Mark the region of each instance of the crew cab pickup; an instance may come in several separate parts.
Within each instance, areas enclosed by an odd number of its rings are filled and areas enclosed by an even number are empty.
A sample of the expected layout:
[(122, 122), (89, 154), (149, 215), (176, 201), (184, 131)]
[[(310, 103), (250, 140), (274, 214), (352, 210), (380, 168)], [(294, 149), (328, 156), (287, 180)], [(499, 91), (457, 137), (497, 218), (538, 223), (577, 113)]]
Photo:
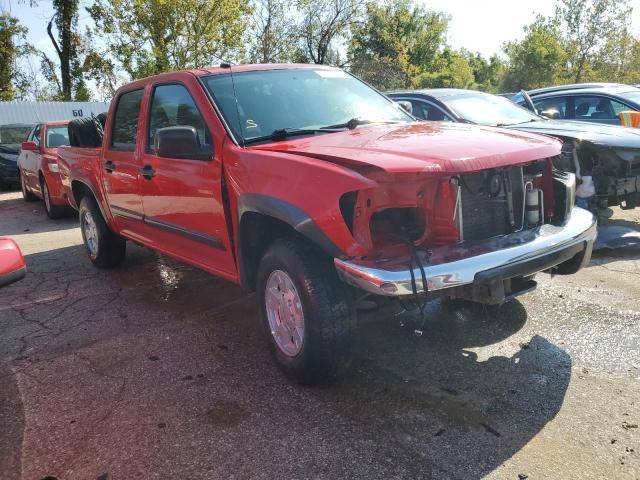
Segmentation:
[[(552, 159), (561, 153), (560, 141), (539, 135), (471, 125), (418, 121), (392, 101), (341, 69), (313, 65), (224, 66), (165, 74), (136, 81), (117, 90), (107, 115), (102, 143), (99, 147), (60, 147), (57, 153), (61, 179), (71, 205), (79, 210), (82, 236), (90, 259), (97, 267), (112, 267), (124, 260), (126, 239), (170, 255), (255, 291), (262, 325), (275, 359), (286, 374), (305, 384), (330, 380), (347, 365), (353, 349), (355, 321), (354, 299), (363, 293), (420, 302), (439, 297), (460, 298), (495, 305), (535, 287), (535, 273), (572, 274), (589, 262), (597, 225), (591, 213), (574, 206), (575, 178), (552, 169)], [(70, 131), (70, 139), (89, 136)]]

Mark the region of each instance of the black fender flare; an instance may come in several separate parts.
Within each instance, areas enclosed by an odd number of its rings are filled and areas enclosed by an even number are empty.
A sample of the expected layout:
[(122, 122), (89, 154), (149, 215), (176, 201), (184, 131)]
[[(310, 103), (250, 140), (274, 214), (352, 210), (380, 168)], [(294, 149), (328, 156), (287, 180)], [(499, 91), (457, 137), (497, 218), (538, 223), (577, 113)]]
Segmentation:
[(295, 230), (308, 239), (329, 255), (333, 257), (339, 257), (344, 256), (344, 253), (326, 234), (308, 214), (298, 207), (281, 199), (261, 194), (249, 193), (245, 193), (240, 196), (237, 202), (238, 214), (238, 224), (239, 226), (243, 215), (248, 212), (252, 212), (261, 214), (275, 218), (289, 225)]

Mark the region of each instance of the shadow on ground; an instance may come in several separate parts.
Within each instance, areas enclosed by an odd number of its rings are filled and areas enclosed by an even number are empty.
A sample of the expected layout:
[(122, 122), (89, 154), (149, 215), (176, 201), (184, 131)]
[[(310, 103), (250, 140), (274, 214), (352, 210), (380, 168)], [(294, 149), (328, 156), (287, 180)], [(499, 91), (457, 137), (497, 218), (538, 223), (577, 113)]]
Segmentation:
[[(500, 343), (521, 329), (527, 321), (526, 311), (518, 301), (491, 309), (437, 300), (429, 306), (424, 337), (414, 336), (415, 313), (398, 313), (393, 303), (363, 316), (358, 327), (359, 345), (352, 371), (335, 385), (322, 388), (304, 388), (291, 384), (277, 371), (258, 332), (254, 301), (231, 284), (133, 245), (123, 266), (109, 271), (95, 271), (80, 246), (27, 256), (30, 271), (26, 279), (0, 293), (0, 336), (5, 347), (0, 373), (8, 375), (8, 388), (0, 398), (0, 448), (9, 466), (14, 450), (4, 448), (22, 441), (23, 477), (95, 478), (107, 472), (115, 478), (204, 478), (402, 478), (479, 478), (493, 471), (535, 437), (559, 411), (571, 377), (571, 358), (561, 349), (538, 335), (519, 347)], [(22, 409), (32, 425), (23, 424)]]

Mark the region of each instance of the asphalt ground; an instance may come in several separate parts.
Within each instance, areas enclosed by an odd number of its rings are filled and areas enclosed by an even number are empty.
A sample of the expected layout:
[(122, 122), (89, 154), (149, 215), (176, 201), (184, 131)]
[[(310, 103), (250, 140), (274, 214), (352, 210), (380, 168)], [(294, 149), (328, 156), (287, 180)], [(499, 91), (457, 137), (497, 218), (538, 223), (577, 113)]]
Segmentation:
[[(477, 479), (640, 479), (640, 249), (623, 249), (597, 254), (589, 267), (572, 277), (538, 276), (539, 289), (497, 309), (440, 301), (430, 304), (424, 336), (414, 335), (417, 315), (392, 305), (359, 316), (357, 352), (353, 370), (334, 386), (307, 389), (288, 382), (273, 364), (257, 325), (255, 301), (234, 285), (130, 243), (125, 264), (113, 270), (97, 271), (86, 258), (76, 218), (49, 221), (40, 202), (25, 203), (18, 192), (0, 193), (0, 234), (14, 237), (23, 249), (29, 269), (26, 279), (0, 290), (0, 478), (4, 480), (81, 479)], [(640, 210), (625, 212), (615, 209), (607, 223), (640, 229)]]

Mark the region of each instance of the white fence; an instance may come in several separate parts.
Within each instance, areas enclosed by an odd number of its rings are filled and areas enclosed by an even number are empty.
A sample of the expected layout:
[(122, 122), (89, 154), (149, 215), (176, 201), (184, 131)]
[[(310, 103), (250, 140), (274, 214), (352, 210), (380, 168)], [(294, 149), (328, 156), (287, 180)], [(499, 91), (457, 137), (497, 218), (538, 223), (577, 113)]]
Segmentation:
[(46, 121), (69, 120), (80, 117), (89, 117), (107, 111), (109, 104), (108, 102), (28, 102), (16, 101), (14, 102), (0, 102), (0, 125), (16, 123), (34, 123)]

